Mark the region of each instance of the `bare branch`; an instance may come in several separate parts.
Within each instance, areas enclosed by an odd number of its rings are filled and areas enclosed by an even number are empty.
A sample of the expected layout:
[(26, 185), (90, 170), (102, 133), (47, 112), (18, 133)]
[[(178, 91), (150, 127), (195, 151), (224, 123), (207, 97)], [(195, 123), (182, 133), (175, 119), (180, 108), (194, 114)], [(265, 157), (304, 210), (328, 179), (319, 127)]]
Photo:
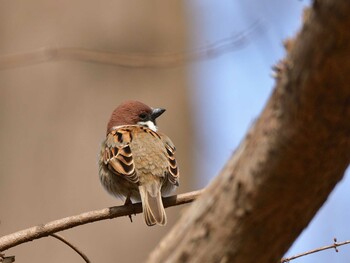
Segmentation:
[(326, 246), (315, 249), (299, 254), (286, 258), (282, 258), (281, 261), (281, 263), (285, 263), (290, 262), (290, 261), (295, 259), (301, 257), (318, 252), (329, 249), (335, 249), (336, 252), (338, 252), (338, 247), (348, 244), (350, 244), (350, 240), (342, 242), (337, 243), (336, 237), (334, 240), (334, 243), (331, 245)]
[(11, 263), (15, 261), (15, 256), (6, 256), (2, 253), (0, 253), (0, 262), (3, 263)]
[(258, 29), (261, 23), (260, 21), (257, 21), (241, 33), (204, 46), (204, 47), (188, 52), (181, 52), (157, 54), (141, 54), (117, 52), (110, 52), (106, 51), (81, 48), (67, 47), (48, 47), (28, 52), (17, 54), (7, 55), (0, 57), (0, 70), (11, 68), (31, 65), (46, 62), (60, 60), (73, 60), (111, 65), (124, 67), (137, 68), (153, 68), (174, 67), (184, 64), (189, 61), (195, 61), (214, 58), (231, 51), (236, 50), (241, 47), (247, 45), (249, 36)]
[(70, 247), (82, 257), (86, 263), (90, 263), (91, 262), (85, 254), (77, 247), (68, 241), (62, 236), (58, 234), (57, 234), (54, 233), (49, 235), (61, 241)]
[[(131, 205), (117, 206), (88, 212), (78, 215), (56, 220), (48, 223), (36, 226), (14, 233), (4, 236), (0, 238), (0, 252), (23, 243), (51, 235), (51, 234), (71, 228), (93, 222), (103, 220), (135, 214), (142, 213), (142, 207), (141, 203), (129, 204)], [(202, 190), (167, 197), (163, 199), (164, 207), (168, 207), (180, 205), (192, 202), (194, 200), (204, 191)]]

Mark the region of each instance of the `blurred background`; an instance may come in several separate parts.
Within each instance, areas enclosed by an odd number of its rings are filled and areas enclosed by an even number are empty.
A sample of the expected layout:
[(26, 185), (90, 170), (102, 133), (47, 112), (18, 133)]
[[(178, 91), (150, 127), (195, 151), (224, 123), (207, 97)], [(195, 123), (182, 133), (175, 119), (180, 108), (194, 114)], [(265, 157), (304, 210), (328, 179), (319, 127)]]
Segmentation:
[[(123, 204), (104, 191), (99, 182), (97, 174), (97, 154), (105, 133), (107, 121), (113, 109), (125, 99), (136, 99), (152, 106), (164, 107), (168, 111), (159, 119), (158, 126), (175, 142), (181, 174), (181, 184), (178, 194), (204, 187), (217, 175), (265, 104), (274, 86), (271, 67), (285, 55), (282, 41), (296, 33), (302, 22), (302, 10), (310, 1), (248, 0), (244, 1), (222, 0), (160, 1), (81, 1), (6, 0), (0, 2), (0, 188), (0, 236), (42, 223), (88, 211)], [(127, 217), (85, 225), (60, 233), (85, 252), (93, 262), (142, 262), (187, 208), (183, 206), (167, 209), (168, 223), (166, 227), (147, 227), (139, 214), (132, 224)], [(350, 239), (350, 230), (347, 226), (350, 219), (348, 191), (350, 184), (349, 176), (345, 176), (318, 214), (288, 252), (287, 256), (332, 243), (335, 236), (340, 241)], [(69, 247), (52, 238), (45, 238), (7, 250), (7, 255), (16, 255), (16, 262), (79, 262), (83, 261)], [(350, 247), (339, 247), (340, 253), (329, 251), (301, 258), (297, 262), (345, 262), (350, 255)], [(88, 51), (94, 56), (66, 52), (73, 50)]]

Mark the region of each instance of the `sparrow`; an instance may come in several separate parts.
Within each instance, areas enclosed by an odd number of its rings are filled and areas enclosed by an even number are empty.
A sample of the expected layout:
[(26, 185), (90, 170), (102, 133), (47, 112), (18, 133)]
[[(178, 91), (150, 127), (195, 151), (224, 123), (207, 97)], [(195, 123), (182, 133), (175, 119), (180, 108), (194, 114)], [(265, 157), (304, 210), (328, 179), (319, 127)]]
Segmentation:
[(125, 199), (125, 204), (129, 204), (133, 201), (142, 201), (143, 215), (145, 222), (148, 226), (159, 225), (165, 225), (167, 221), (166, 215), (162, 200), (162, 195), (165, 196), (171, 193), (179, 184), (179, 171), (175, 157), (175, 147), (171, 140), (164, 134), (158, 131), (156, 119), (165, 112), (165, 109), (159, 108), (152, 108), (139, 101), (126, 101), (117, 107), (113, 112), (107, 126), (106, 138), (103, 142), (99, 156), (99, 178), (104, 188), (112, 195)]

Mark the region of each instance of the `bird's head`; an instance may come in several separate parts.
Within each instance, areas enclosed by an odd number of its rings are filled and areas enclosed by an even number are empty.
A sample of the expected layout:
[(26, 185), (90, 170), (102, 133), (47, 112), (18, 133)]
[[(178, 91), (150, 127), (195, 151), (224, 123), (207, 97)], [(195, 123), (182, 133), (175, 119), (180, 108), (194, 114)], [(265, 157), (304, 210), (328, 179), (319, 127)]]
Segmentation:
[(152, 108), (141, 102), (137, 101), (126, 101), (117, 107), (113, 112), (107, 126), (107, 134), (112, 131), (116, 127), (124, 125), (138, 125), (145, 126), (153, 130), (153, 131), (157, 131), (156, 118), (158, 118), (161, 114), (165, 112), (165, 109), (161, 108)]

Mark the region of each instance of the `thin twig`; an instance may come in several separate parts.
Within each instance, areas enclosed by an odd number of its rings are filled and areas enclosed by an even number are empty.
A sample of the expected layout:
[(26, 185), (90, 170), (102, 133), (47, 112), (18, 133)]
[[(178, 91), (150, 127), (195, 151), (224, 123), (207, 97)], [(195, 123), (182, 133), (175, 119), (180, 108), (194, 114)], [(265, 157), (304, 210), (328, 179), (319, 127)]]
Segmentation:
[(338, 243), (336, 238), (334, 238), (334, 243), (331, 245), (326, 246), (315, 249), (302, 253), (286, 258), (282, 258), (281, 261), (281, 263), (285, 263), (290, 262), (290, 261), (295, 259), (301, 257), (318, 252), (329, 249), (335, 249), (336, 252), (338, 252), (338, 247), (348, 244), (350, 244), (350, 240)]
[[(142, 207), (141, 203), (132, 204), (112, 207), (88, 212), (78, 215), (56, 220), (48, 223), (36, 226), (17, 232), (4, 236), (0, 238), (0, 252), (23, 243), (51, 235), (51, 234), (71, 228), (93, 222), (108, 219), (142, 213)], [(195, 200), (204, 190), (199, 190), (183, 194), (177, 195), (164, 198), (163, 200), (164, 208), (189, 203)]]
[(32, 65), (45, 62), (60, 60), (73, 60), (96, 63), (133, 68), (156, 68), (173, 67), (181, 65), (189, 61), (195, 61), (214, 58), (231, 51), (236, 50), (249, 43), (248, 38), (253, 32), (261, 30), (261, 21), (256, 21), (241, 33), (225, 38), (192, 51), (183, 52), (138, 54), (133, 53), (113, 52), (75, 47), (47, 47), (32, 51), (16, 54), (6, 55), (0, 57), (0, 70), (17, 67)]
[(3, 263), (11, 263), (15, 261), (15, 256), (5, 256), (5, 254), (1, 253), (0, 254), (0, 262)]
[(58, 234), (57, 234), (54, 233), (49, 235), (61, 241), (70, 247), (82, 257), (86, 263), (90, 263), (91, 262), (85, 254), (77, 247), (68, 241), (62, 236)]

